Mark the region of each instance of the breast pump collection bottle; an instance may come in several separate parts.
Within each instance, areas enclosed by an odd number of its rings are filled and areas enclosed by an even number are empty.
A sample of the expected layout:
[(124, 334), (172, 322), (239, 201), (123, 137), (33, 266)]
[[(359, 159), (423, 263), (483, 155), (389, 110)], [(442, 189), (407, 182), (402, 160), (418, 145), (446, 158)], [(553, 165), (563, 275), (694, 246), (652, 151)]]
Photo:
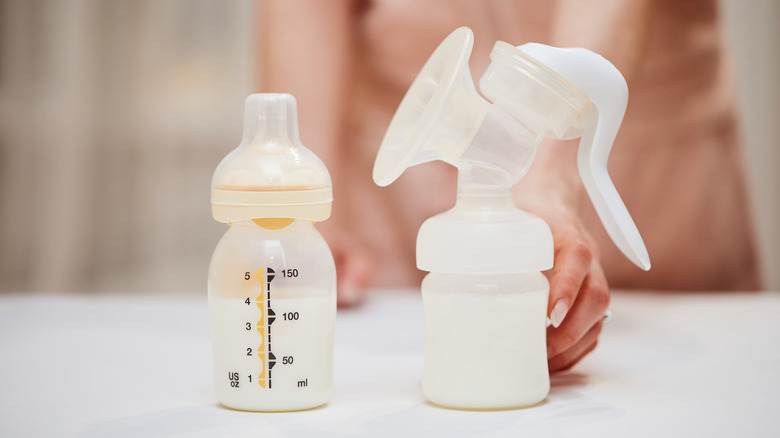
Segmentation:
[(546, 315), (549, 285), (542, 272), (553, 267), (553, 238), (545, 221), (515, 207), (510, 189), (526, 173), (534, 157), (536, 146), (545, 137), (564, 139), (582, 137), (578, 153), (578, 166), (582, 181), (609, 235), (622, 252), (642, 270), (650, 267), (649, 257), (640, 235), (610, 179), (606, 170), (607, 159), (627, 105), (627, 84), (617, 69), (601, 56), (584, 49), (563, 49), (532, 43), (516, 47), (497, 41), (490, 55), (492, 62), (479, 83), (484, 99), (476, 91), (467, 65), (473, 44), (473, 35), (469, 28), (459, 28), (446, 38), (430, 57), (405, 96), (391, 122), (376, 159), (373, 176), (379, 186), (391, 184), (407, 167), (439, 159), (459, 168), (456, 206), (424, 222), (417, 237), (417, 267), (429, 272), (422, 284), (425, 319), (425, 363), (422, 386), (426, 398), (437, 405), (466, 409), (501, 409), (535, 405), (547, 396), (550, 386), (546, 355)]
[(230, 227), (215, 249), (209, 270), (208, 291), (213, 346), (215, 387), (219, 401), (229, 408), (254, 411), (282, 411), (312, 408), (323, 404), (328, 400), (332, 384), (333, 340), (336, 306), (335, 267), (332, 255), (325, 241), (313, 226), (313, 222), (325, 220), (330, 216), (332, 197), (331, 181), (327, 169), (315, 155), (301, 144), (298, 135), (296, 100), (289, 94), (253, 94), (245, 102), (244, 129), (241, 144), (222, 160), (214, 173), (211, 189), (212, 213), (217, 221), (228, 223)]

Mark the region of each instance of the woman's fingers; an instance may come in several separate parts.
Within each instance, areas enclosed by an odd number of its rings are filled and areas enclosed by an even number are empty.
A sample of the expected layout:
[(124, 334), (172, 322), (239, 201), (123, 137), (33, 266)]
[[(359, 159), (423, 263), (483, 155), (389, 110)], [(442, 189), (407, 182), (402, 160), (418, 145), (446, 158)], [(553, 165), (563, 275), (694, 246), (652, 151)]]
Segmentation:
[(600, 324), (609, 305), (610, 297), (606, 279), (602, 269), (598, 263), (592, 263), (588, 274), (582, 283), (575, 302), (564, 321), (557, 327), (548, 328), (548, 358), (552, 358), (567, 351), (580, 349), (584, 338), (596, 324)]
[(548, 307), (548, 314), (554, 328), (559, 327), (575, 302), (584, 280), (590, 268), (593, 256), (591, 248), (581, 239), (574, 237), (559, 237), (555, 257), (555, 264), (550, 282), (550, 297)]
[(560, 371), (565, 370), (570, 368), (595, 349), (597, 345), (599, 336), (603, 326), (603, 322), (597, 322), (580, 340), (575, 346), (555, 356), (548, 358), (548, 365), (550, 372)]
[(371, 255), (364, 247), (340, 232), (331, 230), (322, 230), (332, 252), (336, 266), (337, 282), (337, 302), (340, 307), (347, 307), (356, 305), (362, 302), (365, 297), (367, 289), (371, 282), (374, 271), (374, 264)]

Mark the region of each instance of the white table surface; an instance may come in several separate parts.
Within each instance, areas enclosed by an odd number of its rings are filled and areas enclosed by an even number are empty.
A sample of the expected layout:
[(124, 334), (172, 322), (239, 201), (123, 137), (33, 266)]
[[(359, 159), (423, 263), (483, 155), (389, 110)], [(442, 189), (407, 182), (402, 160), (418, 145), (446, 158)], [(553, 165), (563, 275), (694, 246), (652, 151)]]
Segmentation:
[(743, 294), (684, 294), (614, 293), (612, 307), (613, 321), (605, 327), (599, 348), (571, 371), (553, 376), (551, 392), (545, 403), (532, 408), (490, 412), (458, 411), (436, 407), (425, 402), (419, 386), (423, 363), (423, 323), (420, 295), (411, 290), (376, 291), (362, 308), (339, 311), (336, 330), (335, 387), (331, 402), (319, 409), (290, 413), (247, 413), (219, 407), (213, 394), (206, 296), (114, 296), (0, 295), (0, 437), (51, 436), (122, 437), (222, 437), (327, 436), (350, 437), (468, 436), (507, 437), (718, 436), (727, 437), (780, 436), (780, 293)]

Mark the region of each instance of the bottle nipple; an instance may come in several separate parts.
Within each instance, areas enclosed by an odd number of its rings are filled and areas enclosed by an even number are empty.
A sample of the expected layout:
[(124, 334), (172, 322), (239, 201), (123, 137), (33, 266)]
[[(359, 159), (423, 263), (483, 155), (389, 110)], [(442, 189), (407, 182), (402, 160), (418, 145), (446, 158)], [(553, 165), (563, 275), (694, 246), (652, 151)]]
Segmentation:
[(292, 96), (283, 94), (255, 94), (249, 96), (245, 103), (244, 128), (242, 144), (250, 144), (257, 141), (260, 147), (272, 147), (280, 144), (299, 144), (296, 104)]

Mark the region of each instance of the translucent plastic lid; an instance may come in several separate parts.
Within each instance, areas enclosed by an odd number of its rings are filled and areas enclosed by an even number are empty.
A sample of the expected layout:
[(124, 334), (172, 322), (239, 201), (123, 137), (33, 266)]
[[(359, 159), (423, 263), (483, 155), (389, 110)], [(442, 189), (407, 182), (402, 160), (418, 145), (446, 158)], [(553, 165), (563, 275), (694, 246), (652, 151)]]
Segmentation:
[(288, 94), (252, 94), (245, 101), (244, 130), (241, 144), (221, 161), (214, 174), (211, 187), (212, 214), (217, 221), (224, 222), (263, 218), (289, 218), (319, 221), (329, 218), (332, 201), (332, 189), (330, 177), (326, 167), (316, 155), (301, 144), (298, 133), (297, 106), (294, 97)]

